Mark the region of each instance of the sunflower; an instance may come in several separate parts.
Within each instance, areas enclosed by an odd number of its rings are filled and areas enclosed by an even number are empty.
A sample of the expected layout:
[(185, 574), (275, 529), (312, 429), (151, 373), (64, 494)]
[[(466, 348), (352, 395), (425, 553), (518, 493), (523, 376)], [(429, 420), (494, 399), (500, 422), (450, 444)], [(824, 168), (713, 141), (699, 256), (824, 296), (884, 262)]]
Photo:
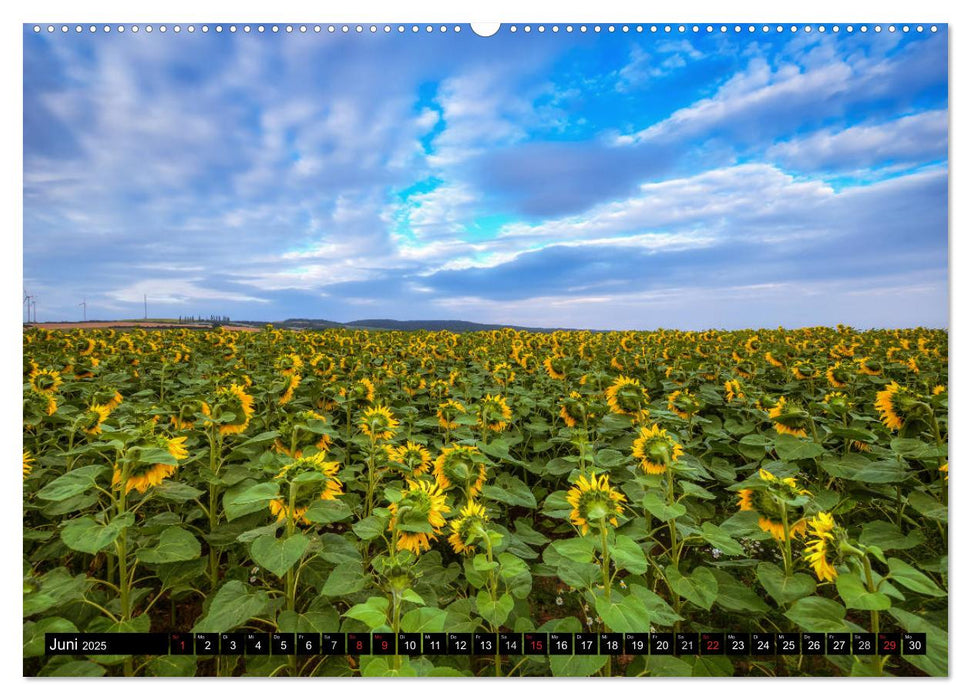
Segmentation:
[(724, 389), (727, 403), (738, 399), (740, 400), (746, 398), (741, 385), (738, 380), (733, 379), (725, 381), (724, 385)]
[(765, 360), (770, 364), (775, 367), (780, 368), (784, 366), (783, 362), (774, 357), (771, 351), (767, 351), (764, 355)]
[(480, 426), (489, 430), (496, 432), (502, 432), (507, 426), (512, 417), (511, 411), (504, 397), (500, 395), (487, 395), (480, 401), (478, 412), (478, 421)]
[(563, 380), (566, 376), (567, 367), (566, 366), (566, 360), (561, 357), (549, 357), (544, 360), (543, 365), (549, 377), (556, 380)]
[(516, 376), (516, 373), (508, 363), (497, 363), (492, 370), (492, 375), (495, 381), (501, 386), (505, 387), (515, 380)]
[(387, 446), (386, 451), (389, 460), (403, 476), (415, 477), (428, 472), (432, 464), (431, 456), (428, 450), (422, 445), (408, 440), (405, 445), (397, 447)]
[(465, 414), (467, 409), (459, 402), (450, 398), (448, 400), (440, 404), (436, 413), (440, 427), (446, 430), (453, 430), (459, 427), (459, 423), (455, 420), (459, 414)]
[(417, 374), (411, 374), (404, 377), (401, 383), (402, 388), (410, 397), (414, 397), (415, 395), (426, 387), (426, 380)]
[(940, 467), (939, 470), (943, 475), (945, 482), (949, 480), (949, 470), (948, 463), (946, 463)]
[(675, 463), (684, 452), (682, 446), (673, 439), (666, 430), (655, 424), (650, 427), (641, 427), (638, 438), (634, 440), (632, 451), (633, 456), (640, 460), (640, 465), (643, 471), (648, 474), (663, 474), (671, 464)]
[(486, 479), (486, 466), (481, 460), (479, 451), (476, 447), (472, 446), (454, 444), (445, 448), (435, 461), (433, 473), (439, 486), (445, 491), (455, 485), (460, 485), (465, 489), (469, 498), (474, 498), (480, 493)]
[(882, 365), (876, 360), (872, 359), (869, 357), (863, 357), (858, 360), (859, 372), (862, 374), (873, 376), (879, 376), (882, 372)]
[[(782, 516), (785, 505), (776, 497), (789, 498), (809, 494), (806, 490), (800, 488), (794, 478), (779, 479), (765, 469), (759, 469), (759, 476), (764, 485), (760, 488), (741, 488), (738, 493), (738, 505), (740, 511), (753, 511), (759, 515), (759, 527), (781, 543), (785, 538), (785, 527)], [(789, 531), (790, 538), (804, 535), (806, 527), (806, 519), (800, 519), (790, 524)]]
[(102, 433), (102, 424), (109, 416), (111, 411), (107, 406), (98, 404), (92, 404), (85, 415), (81, 424), (85, 432), (90, 435), (96, 435)]
[(787, 404), (786, 398), (782, 396), (768, 412), (769, 418), (773, 420), (773, 424), (777, 433), (790, 435), (802, 438), (807, 437), (807, 429), (810, 419), (807, 413), (797, 406)]
[(475, 544), (484, 534), (485, 524), (490, 520), (483, 505), (471, 500), (461, 510), (459, 516), (450, 522), (450, 528), (452, 533), (447, 540), (456, 554), (468, 555), (475, 552)]
[[(278, 521), (292, 517), (294, 521), (308, 525), (312, 523), (306, 518), (306, 514), (311, 505), (318, 500), (334, 500), (343, 493), (343, 484), (337, 476), (341, 463), (334, 461), (326, 461), (326, 452), (318, 452), (313, 455), (296, 459), (285, 465), (275, 478), (282, 480), (293, 481), (291, 488), (297, 487), (292, 512), (290, 512), (289, 494), (270, 501), (268, 505), (271, 514), (277, 517)], [(317, 478), (313, 480), (295, 481), (303, 474), (323, 475), (323, 479)]]
[(938, 396), (946, 392), (947, 388), (943, 385), (935, 385), (932, 390), (932, 396)]
[(825, 395), (823, 401), (832, 411), (838, 415), (846, 415), (852, 407), (852, 403), (847, 395), (841, 392), (830, 392)]
[(831, 386), (835, 388), (845, 388), (851, 376), (849, 371), (843, 366), (841, 362), (838, 362), (827, 369), (826, 374), (827, 379)]
[(618, 525), (617, 516), (623, 514), (622, 504), (626, 499), (624, 495), (610, 486), (608, 475), (591, 475), (589, 479), (581, 474), (565, 498), (573, 508), (569, 520), (580, 529), (582, 536), (587, 534), (591, 524), (603, 526), (607, 521), (614, 526)]
[(302, 381), (302, 376), (292, 371), (290, 374), (286, 375), (288, 380), (286, 388), (284, 392), (280, 397), (278, 401), (279, 405), (285, 405), (291, 401), (294, 395), (296, 389)]
[[(152, 464), (137, 462), (131, 463), (124, 488), (126, 494), (133, 490), (144, 493), (151, 487), (160, 485), (164, 479), (175, 473), (177, 465), (157, 463)], [(167, 438), (163, 436), (156, 436), (155, 443), (150, 446), (166, 450), (176, 462), (187, 457), (189, 453), (185, 447), (186, 436)], [(123, 478), (122, 472), (116, 465), (113, 474), (112, 485), (116, 487), (120, 486)]]
[(331, 437), (322, 431), (326, 422), (326, 417), (312, 410), (305, 410), (293, 416), (278, 428), (279, 435), (274, 442), (274, 447), (276, 451), (296, 459), (302, 458), (305, 450), (314, 446), (318, 451), (326, 453), (331, 445)]
[(606, 391), (607, 403), (613, 413), (635, 417), (646, 417), (647, 413), (646, 406), (649, 400), (646, 390), (642, 387), (637, 379), (620, 375)]
[(219, 424), (219, 433), (223, 435), (238, 434), (245, 431), (254, 412), (253, 407), (253, 397), (246, 393), (242, 386), (234, 384), (227, 388), (221, 388), (217, 390), (213, 409), (204, 401), (201, 406), (201, 412), (208, 417), (217, 418), (227, 412), (233, 415), (232, 421)]
[(290, 376), (297, 375), (304, 364), (300, 356), (296, 354), (287, 354), (277, 359), (275, 366), (276, 371), (285, 376)]
[(444, 514), (450, 511), (445, 494), (438, 485), (427, 481), (409, 481), (407, 490), (403, 494), (400, 500), (389, 505), (391, 515), (388, 530), (399, 534), (396, 546), (399, 551), (409, 550), (417, 556), (431, 548), (431, 543), (441, 531), (446, 522)]
[(902, 428), (909, 412), (912, 410), (917, 400), (909, 390), (893, 381), (883, 391), (877, 392), (876, 400), (874, 405), (880, 415), (880, 419), (889, 430), (896, 430)]
[(688, 391), (679, 389), (671, 393), (668, 397), (668, 410), (674, 413), (684, 420), (689, 420), (693, 414), (697, 413), (701, 409), (701, 404), (695, 396)]
[(791, 367), (791, 371), (794, 377), (799, 380), (806, 380), (814, 378), (818, 375), (818, 371), (813, 368), (808, 362), (802, 361), (798, 361)]
[(23, 452), (23, 479), (25, 480), (32, 472), (35, 460), (28, 450), (24, 449)]
[(838, 577), (838, 573), (832, 564), (827, 560), (827, 555), (833, 547), (835, 523), (833, 517), (828, 512), (818, 512), (809, 522), (809, 529), (812, 539), (808, 540), (804, 560), (811, 564), (817, 577), (821, 582), (834, 581)]
[(568, 397), (564, 399), (560, 405), (559, 415), (568, 427), (573, 428), (580, 422), (585, 422), (588, 412), (582, 396), (579, 392), (572, 391)]
[(33, 390), (46, 395), (53, 395), (61, 385), (63, 381), (59, 372), (52, 369), (34, 369), (29, 376), (30, 384)]
[(359, 424), (361, 431), (374, 440), (388, 440), (392, 438), (395, 430), (399, 424), (388, 407), (379, 405), (365, 410)]

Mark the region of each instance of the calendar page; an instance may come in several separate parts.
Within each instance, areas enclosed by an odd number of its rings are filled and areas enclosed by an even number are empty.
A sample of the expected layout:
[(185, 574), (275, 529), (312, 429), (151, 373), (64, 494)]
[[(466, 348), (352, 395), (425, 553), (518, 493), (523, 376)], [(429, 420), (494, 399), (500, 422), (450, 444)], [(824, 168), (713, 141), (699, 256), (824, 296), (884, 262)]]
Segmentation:
[(948, 675), (949, 313), (949, 158), (948, 23), (923, 22), (431, 22), (28, 22), (23, 25), (23, 675), (34, 677), (819, 677)]

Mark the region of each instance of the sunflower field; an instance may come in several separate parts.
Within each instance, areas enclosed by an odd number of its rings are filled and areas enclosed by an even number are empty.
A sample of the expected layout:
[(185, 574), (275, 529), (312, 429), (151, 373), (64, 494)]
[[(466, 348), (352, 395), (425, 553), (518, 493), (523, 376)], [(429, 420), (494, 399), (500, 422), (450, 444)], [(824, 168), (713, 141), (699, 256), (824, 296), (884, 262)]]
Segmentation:
[[(948, 335), (930, 328), (861, 331), (847, 327), (705, 332), (449, 332), (286, 331), (267, 326), (260, 330), (25, 330), (23, 344), (24, 675), (251, 676), (725, 676), (947, 675)], [(604, 632), (726, 631), (755, 632), (914, 632), (926, 634), (927, 654), (919, 656), (485, 656), (44, 656), (44, 632)]]

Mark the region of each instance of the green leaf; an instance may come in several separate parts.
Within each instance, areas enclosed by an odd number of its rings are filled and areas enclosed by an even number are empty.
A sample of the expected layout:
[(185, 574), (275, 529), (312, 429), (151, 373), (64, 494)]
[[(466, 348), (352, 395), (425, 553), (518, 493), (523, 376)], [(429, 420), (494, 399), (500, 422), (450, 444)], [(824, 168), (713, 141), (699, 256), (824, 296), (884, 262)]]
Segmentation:
[(365, 623), (371, 630), (387, 624), (387, 614), (389, 606), (389, 602), (386, 598), (376, 597), (370, 597), (366, 602), (355, 605), (345, 613), (345, 617), (358, 620)]
[(906, 480), (909, 474), (905, 463), (895, 459), (870, 461), (862, 468), (846, 478), (867, 483), (894, 483)]
[(786, 577), (783, 571), (776, 565), (766, 562), (761, 562), (756, 569), (756, 575), (762, 585), (772, 598), (781, 606), (809, 595), (815, 591), (816, 583), (812, 577), (802, 573), (795, 573), (790, 577)]
[(39, 675), (53, 677), (101, 677), (106, 673), (106, 669), (101, 665), (90, 660), (67, 659), (62, 662), (54, 663), (50, 663), (43, 669)]
[(414, 677), (418, 675), (416, 670), (410, 660), (406, 657), (401, 657), (397, 666), (392, 665), (388, 658), (381, 656), (371, 656), (366, 662), (362, 663), (361, 672), (361, 677)]
[(613, 547), (610, 548), (610, 554), (611, 558), (619, 569), (624, 569), (633, 574), (642, 574), (646, 572), (648, 567), (646, 556), (640, 546), (631, 537), (624, 535), (618, 535)]
[(156, 493), (161, 497), (167, 500), (178, 502), (186, 502), (201, 496), (206, 492), (184, 483), (170, 480), (165, 480), (156, 487)]
[(376, 515), (371, 515), (351, 525), (352, 529), (357, 536), (364, 540), (368, 541), (377, 538), (383, 534), (387, 526), (387, 522), (382, 518)]
[(252, 591), (242, 582), (233, 580), (225, 583), (211, 599), (207, 612), (192, 628), (192, 632), (229, 632), (264, 612), (271, 601), (264, 591)]
[(616, 591), (612, 591), (611, 600), (607, 599), (604, 590), (598, 590), (596, 594), (595, 607), (598, 615), (610, 630), (616, 632), (636, 632), (650, 629), (652, 621), (648, 612), (636, 596), (626, 596)]
[(309, 507), (304, 516), (309, 522), (321, 524), (329, 524), (342, 521), (351, 516), (352, 512), (349, 506), (339, 499), (332, 499), (328, 500), (317, 500)]
[(945, 506), (936, 499), (921, 491), (914, 491), (909, 494), (907, 498), (908, 504), (923, 516), (946, 523), (948, 519), (947, 507)]
[(680, 503), (676, 502), (669, 506), (656, 492), (648, 492), (644, 497), (642, 503), (643, 507), (655, 517), (662, 521), (668, 521), (678, 518), (686, 513), (686, 507)]
[(95, 554), (115, 541), (124, 529), (134, 523), (134, 514), (127, 512), (110, 521), (107, 525), (102, 525), (89, 516), (84, 516), (68, 522), (64, 527), (60, 535), (63, 542), (72, 549), (91, 554)]
[(161, 534), (158, 542), (154, 547), (141, 549), (136, 552), (136, 559), (148, 564), (159, 564), (186, 561), (201, 557), (201, 545), (194, 535), (179, 526), (173, 526), (165, 529)]
[(731, 660), (726, 656), (711, 656), (703, 655), (694, 657), (691, 676), (696, 677), (725, 677), (734, 675), (734, 666)]
[(535, 498), (527, 485), (518, 478), (507, 474), (500, 474), (493, 483), (484, 486), (482, 492), (486, 498), (515, 506), (521, 506), (532, 509), (536, 508), (537, 504)]
[(194, 677), (197, 669), (197, 658), (192, 656), (166, 655), (152, 658), (149, 662), (146, 668), (148, 674), (154, 677)]
[(345, 596), (359, 591), (367, 585), (368, 579), (359, 563), (355, 562), (347, 562), (336, 566), (327, 579), (320, 591), (324, 595), (331, 597)]
[(892, 523), (884, 521), (870, 521), (863, 526), (859, 541), (868, 546), (875, 546), (884, 551), (895, 550), (907, 550), (919, 545), (926, 540), (920, 530), (913, 530), (904, 536), (898, 527)]
[(476, 597), (476, 605), (478, 613), (484, 620), (495, 627), (502, 626), (515, 606), (515, 601), (509, 593), (504, 593), (494, 602), (487, 590), (480, 590)]
[(242, 516), (266, 508), (269, 501), (279, 497), (279, 482), (269, 482), (251, 483), (251, 480), (247, 480), (230, 488), (223, 496), (223, 506), (228, 522)]
[(844, 619), (847, 611), (842, 605), (831, 600), (815, 596), (810, 596), (796, 601), (785, 615), (789, 619), (804, 631), (815, 632), (842, 632), (848, 629)]
[(630, 595), (634, 597), (655, 623), (665, 626), (672, 626), (683, 618), (675, 612), (667, 602), (654, 592), (639, 584), (630, 584), (629, 589)]
[(62, 501), (87, 491), (95, 486), (97, 478), (109, 468), (104, 465), (88, 465), (86, 466), (78, 467), (55, 479), (37, 492), (37, 497), (44, 500), (53, 501)]
[(794, 436), (786, 434), (780, 434), (774, 440), (774, 447), (779, 459), (788, 462), (797, 461), (803, 459), (813, 459), (822, 455), (826, 452), (819, 444), (807, 439), (798, 438)]
[(278, 539), (272, 535), (264, 535), (253, 541), (250, 546), (250, 555), (255, 563), (282, 578), (301, 558), (309, 546), (311, 540), (301, 533), (296, 533), (285, 539)]
[(932, 579), (912, 566), (897, 558), (890, 558), (888, 562), (891, 577), (902, 586), (918, 593), (935, 597), (943, 597), (947, 595)]
[(846, 573), (838, 576), (835, 583), (838, 592), (848, 608), (860, 610), (888, 610), (892, 605), (889, 597), (882, 593), (876, 592), (872, 593), (868, 591), (858, 576), (853, 573)]
[(729, 611), (747, 613), (761, 613), (768, 612), (770, 608), (755, 592), (751, 586), (742, 585), (730, 572), (720, 569), (714, 569), (713, 572), (718, 582), (718, 595), (716, 600), (717, 604)]
[(427, 607), (422, 607), (410, 611), (402, 616), (401, 621), (401, 630), (404, 632), (419, 633), (426, 632), (445, 632), (446, 611), (437, 608)]
[(668, 565), (665, 570), (665, 575), (668, 581), (679, 595), (706, 610), (710, 610), (718, 594), (718, 582), (711, 570), (705, 567), (698, 567), (687, 577), (683, 575), (672, 565)]
[(732, 556), (736, 556), (744, 554), (744, 549), (726, 532), (719, 527), (709, 522), (703, 522), (701, 529), (701, 536), (710, 544), (725, 554)]
[(33, 616), (57, 606), (66, 604), (82, 598), (87, 590), (89, 584), (84, 574), (73, 575), (64, 567), (59, 567), (44, 574), (37, 582), (37, 586), (29, 593), (25, 593), (23, 600), (23, 617)]
[(575, 537), (570, 539), (553, 541), (552, 546), (557, 553), (570, 560), (581, 563), (587, 563), (593, 561), (594, 557), (594, 542), (592, 538), (579, 537)]

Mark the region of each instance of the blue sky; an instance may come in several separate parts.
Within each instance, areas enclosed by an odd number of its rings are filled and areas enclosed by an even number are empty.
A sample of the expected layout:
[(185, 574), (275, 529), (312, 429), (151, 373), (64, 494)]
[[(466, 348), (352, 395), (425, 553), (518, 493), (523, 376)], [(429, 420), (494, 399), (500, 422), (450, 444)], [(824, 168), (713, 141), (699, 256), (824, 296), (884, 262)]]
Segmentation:
[(24, 28), (24, 286), (38, 297), (39, 320), (80, 319), (79, 301), (87, 298), (89, 319), (141, 316), (144, 293), (152, 316), (224, 314), (239, 319), (451, 318), (511, 324), (603, 328), (744, 328), (846, 323), (860, 327), (947, 326), (947, 32), (762, 33), (509, 33), (483, 38), (470, 33), (309, 34), (40, 33)]

